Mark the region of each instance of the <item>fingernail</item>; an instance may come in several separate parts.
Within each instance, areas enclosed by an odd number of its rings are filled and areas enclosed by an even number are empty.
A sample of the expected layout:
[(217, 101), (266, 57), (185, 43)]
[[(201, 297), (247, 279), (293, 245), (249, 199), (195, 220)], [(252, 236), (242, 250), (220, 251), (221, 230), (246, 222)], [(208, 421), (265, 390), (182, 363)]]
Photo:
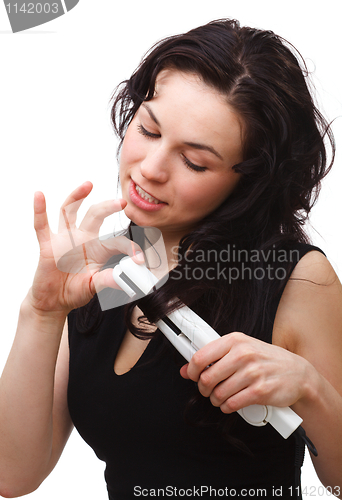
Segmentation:
[(135, 251), (135, 256), (138, 261), (143, 262), (144, 262), (144, 256), (143, 252), (139, 251), (137, 251), (136, 253)]

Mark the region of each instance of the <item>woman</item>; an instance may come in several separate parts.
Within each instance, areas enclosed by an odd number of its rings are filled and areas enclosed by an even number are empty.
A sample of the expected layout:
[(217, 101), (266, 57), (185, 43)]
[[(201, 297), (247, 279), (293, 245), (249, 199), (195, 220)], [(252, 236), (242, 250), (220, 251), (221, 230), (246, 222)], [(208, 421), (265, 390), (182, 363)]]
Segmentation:
[[(120, 174), (123, 200), (105, 202), (91, 208), (79, 228), (75, 227), (77, 209), (93, 187), (87, 182), (74, 191), (62, 206), (60, 235), (50, 236), (43, 194), (35, 194), (35, 226), (42, 253), (34, 281), (21, 309), (17, 334), (0, 385), (1, 421), (0, 495), (19, 496), (35, 489), (54, 467), (71, 431), (72, 421), (106, 466), (106, 476), (109, 498), (127, 499), (137, 496), (259, 496), (291, 498), (299, 494), (298, 476), (303, 448), (294, 435), (285, 440), (270, 426), (252, 428), (235, 411), (251, 404), (290, 406), (303, 420), (303, 425), (319, 452), (313, 459), (319, 478), (335, 496), (340, 496), (342, 380), (341, 356), (342, 342), (341, 285), (322, 251), (309, 245), (302, 226), (316, 198), (321, 180), (328, 170), (323, 136), (333, 137), (313, 103), (298, 61), (283, 41), (272, 33), (239, 27), (237, 21), (221, 20), (157, 43), (131, 78), (114, 97), (112, 120), (121, 139)], [(163, 234), (170, 276), (161, 288), (127, 306), (124, 319), (124, 307), (100, 307), (117, 289), (111, 268), (123, 253), (142, 263), (147, 238), (141, 227), (156, 227)], [(187, 303), (223, 336), (197, 352), (188, 365), (165, 340), (153, 324), (181, 303)], [(124, 237), (99, 242), (97, 233), (105, 216), (123, 209), (142, 237), (135, 243)], [(70, 365), (67, 328), (62, 329), (68, 314)], [(149, 321), (138, 321), (143, 311)], [(146, 251), (146, 260), (155, 251)]]

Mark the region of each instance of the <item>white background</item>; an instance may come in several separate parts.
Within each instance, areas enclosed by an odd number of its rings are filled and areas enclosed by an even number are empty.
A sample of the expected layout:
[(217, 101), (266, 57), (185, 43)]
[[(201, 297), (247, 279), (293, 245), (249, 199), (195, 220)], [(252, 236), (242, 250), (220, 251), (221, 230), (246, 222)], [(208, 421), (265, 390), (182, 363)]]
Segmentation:
[[(320, 6), (310, 0), (278, 2), (271, 0), (222, 1), (174, 0), (168, 2), (133, 0), (126, 2), (107, 0), (80, 0), (79, 4), (65, 16), (26, 32), (12, 34), (4, 6), (0, 3), (0, 43), (1, 65), (0, 96), (0, 153), (1, 175), (0, 190), (1, 244), (0, 248), (1, 282), (0, 370), (4, 366), (15, 331), (19, 306), (31, 283), (38, 256), (38, 249), (32, 224), (32, 201), (35, 190), (42, 190), (47, 198), (51, 226), (56, 227), (59, 206), (69, 192), (85, 180), (90, 180), (95, 184), (89, 203), (116, 197), (117, 189), (116, 141), (109, 120), (109, 100), (114, 87), (132, 73), (145, 51), (156, 41), (165, 36), (185, 31), (214, 19), (225, 17), (237, 18), (243, 24), (275, 31), (299, 48), (313, 74), (313, 79), (321, 107), (330, 120), (336, 119), (333, 126), (338, 150), (341, 145), (341, 113), (340, 15), (337, 0), (327, 0)], [(79, 499), (106, 500), (106, 491), (103, 479), (103, 465), (74, 431), (65, 451), (55, 470), (37, 491), (27, 496), (31, 500)], [(320, 199), (312, 215), (313, 239), (326, 253), (341, 279), (342, 267), (340, 220), (341, 151), (337, 156), (334, 169), (324, 183)], [(303, 473), (303, 485), (308, 487), (307, 496), (325, 498), (310, 461), (306, 458)], [(110, 232), (114, 224), (110, 220), (103, 232)]]

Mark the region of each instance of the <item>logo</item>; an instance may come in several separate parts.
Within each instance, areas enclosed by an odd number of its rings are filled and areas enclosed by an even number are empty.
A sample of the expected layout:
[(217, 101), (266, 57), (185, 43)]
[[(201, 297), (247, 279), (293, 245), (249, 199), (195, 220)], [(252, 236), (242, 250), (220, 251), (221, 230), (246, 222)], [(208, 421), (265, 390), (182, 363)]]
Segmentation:
[(31, 1), (27, 2), (20, 0), (4, 0), (4, 2), (12, 30), (13, 33), (25, 30), (39, 25), (44, 24), (61, 16), (68, 12), (78, 4), (79, 0), (51, 0)]

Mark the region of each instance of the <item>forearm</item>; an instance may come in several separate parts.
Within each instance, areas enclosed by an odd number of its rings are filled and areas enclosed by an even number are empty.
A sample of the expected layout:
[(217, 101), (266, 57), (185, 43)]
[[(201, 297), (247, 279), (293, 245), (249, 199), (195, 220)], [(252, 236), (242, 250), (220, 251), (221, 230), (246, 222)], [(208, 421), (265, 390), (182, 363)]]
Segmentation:
[(6, 484), (12, 484), (16, 481), (29, 484), (39, 483), (50, 459), (52, 447), (52, 420), (53, 398), (55, 366), (62, 332), (65, 319), (64, 315), (40, 314), (30, 305), (30, 301), (26, 298), (21, 307), (15, 339), (0, 381), (0, 488), (6, 488)]
[(341, 475), (342, 465), (342, 397), (328, 381), (313, 368), (312, 377), (308, 377), (306, 391), (306, 396), (297, 402), (293, 407), (294, 411), (300, 415), (303, 419), (303, 426), (308, 436), (313, 442), (318, 452), (318, 456), (312, 458), (318, 477), (324, 486), (331, 487), (333, 493), (340, 492), (340, 499), (342, 491), (342, 479)]

